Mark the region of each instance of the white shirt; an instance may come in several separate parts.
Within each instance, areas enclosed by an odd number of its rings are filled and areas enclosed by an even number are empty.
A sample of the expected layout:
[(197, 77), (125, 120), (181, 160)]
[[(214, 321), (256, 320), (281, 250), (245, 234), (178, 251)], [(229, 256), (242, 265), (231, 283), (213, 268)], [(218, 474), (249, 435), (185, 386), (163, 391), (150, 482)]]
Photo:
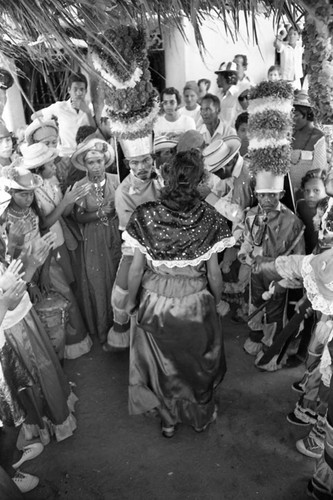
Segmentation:
[(176, 121), (172, 122), (166, 120), (164, 116), (159, 116), (154, 126), (154, 133), (156, 138), (162, 135), (168, 135), (169, 137), (174, 136), (178, 136), (178, 137), (184, 133), (189, 130), (195, 130), (196, 128), (194, 119), (188, 116), (184, 115), (180, 115)]
[(206, 145), (210, 144), (212, 141), (219, 140), (225, 137), (231, 136), (232, 135), (236, 135), (236, 133), (235, 129), (227, 124), (222, 120), (220, 119), (219, 123), (212, 137), (206, 125), (204, 124), (200, 127), (198, 131), (203, 135), (204, 139)]
[(188, 116), (194, 119), (197, 130), (203, 123), (203, 121), (201, 115), (201, 108), (198, 104), (194, 110), (187, 110), (185, 106), (180, 108), (178, 111), (179, 114), (182, 115)]
[(228, 126), (234, 127), (235, 121), (240, 109), (241, 109), (240, 105), (238, 101), (238, 97), (240, 93), (240, 89), (236, 85), (232, 85), (228, 90), (221, 100), (221, 106), (220, 117)]
[(302, 56), (303, 50), (300, 40), (296, 44), (295, 48), (294, 48), (286, 42), (282, 42), (281, 47), (277, 50), (281, 55), (281, 69), (282, 79), (292, 82), (299, 79), (303, 76), (302, 63)]
[(71, 105), (70, 100), (65, 101), (58, 101), (41, 110), (43, 118), (47, 120), (51, 119), (53, 115), (57, 117), (58, 121), (60, 145), (59, 148), (59, 156), (70, 156), (73, 154), (77, 147), (75, 138), (79, 127), (90, 124), (87, 114), (81, 110), (77, 111)]

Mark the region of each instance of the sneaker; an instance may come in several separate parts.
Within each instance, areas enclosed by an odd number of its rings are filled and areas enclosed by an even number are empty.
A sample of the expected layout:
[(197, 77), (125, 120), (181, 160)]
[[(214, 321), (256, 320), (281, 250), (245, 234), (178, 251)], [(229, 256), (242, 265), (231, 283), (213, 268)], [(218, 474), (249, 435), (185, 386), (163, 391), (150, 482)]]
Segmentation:
[(299, 452), (306, 456), (317, 459), (320, 458), (323, 452), (323, 446), (318, 445), (318, 443), (312, 438), (307, 436), (306, 438), (298, 440), (296, 443), (296, 447)]
[(300, 382), (294, 382), (291, 387), (292, 390), (299, 393), (303, 394), (304, 392), (304, 391), (302, 387)]
[(297, 417), (296, 416), (294, 412), (292, 412), (288, 414), (286, 418), (289, 423), (300, 426), (306, 426), (311, 425), (311, 422), (306, 422), (302, 420)]
[(32, 490), (37, 486), (39, 482), (39, 478), (35, 476), (17, 471), (12, 480), (21, 492), (22, 493), (26, 493)]
[(43, 444), (39, 442), (37, 442), (26, 446), (22, 449), (23, 453), (21, 459), (17, 462), (12, 465), (13, 469), (18, 469), (23, 463), (29, 460), (31, 460), (35, 458), (42, 453), (42, 452), (44, 448)]

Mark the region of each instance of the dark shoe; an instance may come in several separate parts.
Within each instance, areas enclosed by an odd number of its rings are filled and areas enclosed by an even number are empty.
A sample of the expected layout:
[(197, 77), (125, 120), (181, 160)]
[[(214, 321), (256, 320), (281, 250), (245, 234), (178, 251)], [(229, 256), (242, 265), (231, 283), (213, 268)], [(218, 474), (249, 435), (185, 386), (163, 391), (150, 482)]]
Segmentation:
[(313, 425), (312, 424), (311, 422), (306, 422), (302, 420), (295, 416), (294, 412), (290, 412), (286, 417), (288, 422), (294, 425), (303, 426)]
[(300, 383), (301, 382), (294, 382), (291, 387), (294, 392), (295, 390), (295, 392), (303, 394), (304, 392), (304, 391)]
[(176, 432), (175, 426), (166, 426), (168, 427), (162, 426), (162, 433), (163, 437), (168, 438), (172, 438), (175, 434), (175, 430)]
[(285, 364), (284, 367), (287, 368), (294, 368), (299, 366), (304, 363), (303, 362), (303, 361), (296, 356), (298, 355), (290, 355), (287, 359)]

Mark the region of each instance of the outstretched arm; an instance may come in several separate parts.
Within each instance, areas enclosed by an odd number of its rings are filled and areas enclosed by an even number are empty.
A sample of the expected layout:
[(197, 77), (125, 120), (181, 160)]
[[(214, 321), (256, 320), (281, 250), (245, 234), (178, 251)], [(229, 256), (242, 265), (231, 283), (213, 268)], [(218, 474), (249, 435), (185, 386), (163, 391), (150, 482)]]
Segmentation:
[(207, 262), (207, 276), (210, 290), (213, 295), (215, 299), (217, 305), (221, 299), (222, 291), (222, 277), (220, 268), (218, 264), (217, 254), (215, 252), (210, 258)]

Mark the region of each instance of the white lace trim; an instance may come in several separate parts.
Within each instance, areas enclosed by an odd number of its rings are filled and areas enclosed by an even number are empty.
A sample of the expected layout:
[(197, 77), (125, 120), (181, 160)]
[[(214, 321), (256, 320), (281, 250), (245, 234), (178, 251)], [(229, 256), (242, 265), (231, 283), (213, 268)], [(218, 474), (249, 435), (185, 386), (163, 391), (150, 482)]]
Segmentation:
[(310, 262), (315, 255), (311, 254), (304, 257), (302, 264), (301, 274), (302, 272), (304, 286), (307, 292), (308, 297), (311, 302), (313, 310), (318, 310), (324, 314), (333, 315), (333, 301), (328, 300), (323, 297), (318, 288), (314, 276), (314, 272)]
[(119, 89), (134, 88), (136, 84), (140, 81), (143, 71), (137, 66), (130, 78), (125, 81), (120, 81), (116, 76), (112, 75), (106, 65), (102, 60), (97, 54), (93, 52), (92, 55), (92, 62), (94, 67), (107, 82), (109, 84)]
[(145, 247), (139, 243), (136, 239), (130, 236), (126, 230), (121, 237), (133, 248), (138, 248), (155, 267), (158, 267), (164, 265), (169, 268), (179, 267), (182, 268), (189, 266), (195, 266), (199, 264), (203, 261), (208, 261), (213, 254), (218, 252), (222, 252), (226, 248), (234, 246), (236, 242), (233, 236), (224, 239), (218, 242), (204, 254), (194, 259), (188, 260), (175, 260), (171, 261), (159, 260), (154, 260), (148, 253)]

